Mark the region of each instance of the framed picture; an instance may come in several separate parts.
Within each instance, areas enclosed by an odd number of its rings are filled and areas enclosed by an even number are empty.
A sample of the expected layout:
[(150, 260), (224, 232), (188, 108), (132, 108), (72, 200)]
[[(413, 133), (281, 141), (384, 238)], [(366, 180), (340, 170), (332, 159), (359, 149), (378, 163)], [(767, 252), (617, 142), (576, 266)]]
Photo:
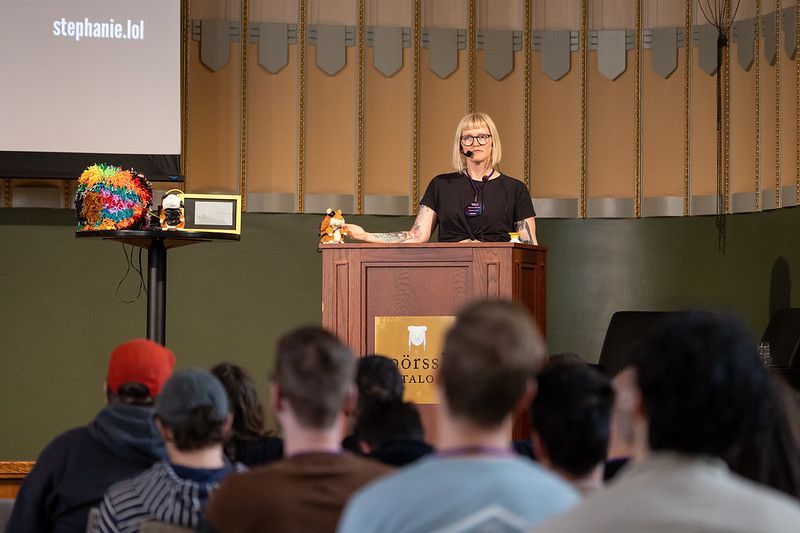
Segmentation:
[(182, 197), (184, 204), (185, 225), (183, 229), (187, 231), (193, 231), (225, 233), (240, 235), (241, 231), (241, 195), (191, 194), (183, 193)]

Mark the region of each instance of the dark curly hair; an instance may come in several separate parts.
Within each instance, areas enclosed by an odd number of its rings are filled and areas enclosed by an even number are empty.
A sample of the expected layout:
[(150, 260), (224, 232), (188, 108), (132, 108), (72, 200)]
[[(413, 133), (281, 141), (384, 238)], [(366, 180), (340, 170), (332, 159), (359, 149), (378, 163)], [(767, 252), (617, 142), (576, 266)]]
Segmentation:
[(753, 435), (769, 417), (770, 379), (766, 368), (759, 359), (755, 340), (748, 328), (732, 316), (714, 312), (691, 311), (680, 313), (665, 323), (661, 331), (643, 342), (633, 357), (632, 364), (635, 369), (649, 423), (649, 447), (654, 450), (671, 450), (692, 454), (701, 454), (723, 457), (728, 451)]
[(272, 436), (272, 432), (268, 432), (265, 428), (263, 406), (254, 382), (241, 366), (225, 362), (212, 367), (211, 371), (220, 381), (227, 392), (233, 416), (232, 435), (233, 439), (245, 439)]

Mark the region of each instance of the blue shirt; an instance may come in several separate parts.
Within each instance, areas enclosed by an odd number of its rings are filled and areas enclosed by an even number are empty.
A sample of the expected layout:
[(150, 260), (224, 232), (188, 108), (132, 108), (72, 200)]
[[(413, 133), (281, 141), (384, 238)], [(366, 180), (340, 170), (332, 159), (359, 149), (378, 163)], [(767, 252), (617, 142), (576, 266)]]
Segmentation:
[(373, 531), (412, 532), (442, 530), (451, 531), (483, 531), (487, 530), (507, 532), (528, 530), (546, 518), (567, 510), (579, 501), (579, 494), (568, 484), (529, 460), (517, 457), (460, 456), (446, 458), (431, 456), (367, 486), (356, 493), (347, 506), (338, 528), (339, 533), (363, 533)]

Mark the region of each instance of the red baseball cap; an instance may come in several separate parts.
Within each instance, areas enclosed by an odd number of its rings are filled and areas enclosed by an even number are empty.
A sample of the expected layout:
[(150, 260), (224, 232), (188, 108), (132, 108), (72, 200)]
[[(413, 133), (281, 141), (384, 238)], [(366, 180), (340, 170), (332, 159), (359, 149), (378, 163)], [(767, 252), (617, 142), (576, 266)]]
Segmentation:
[(120, 386), (127, 383), (138, 383), (147, 387), (152, 397), (158, 396), (162, 387), (171, 375), (175, 362), (175, 357), (172, 351), (157, 343), (146, 339), (136, 339), (123, 343), (115, 348), (110, 357), (107, 379), (107, 386), (110, 391), (117, 394)]

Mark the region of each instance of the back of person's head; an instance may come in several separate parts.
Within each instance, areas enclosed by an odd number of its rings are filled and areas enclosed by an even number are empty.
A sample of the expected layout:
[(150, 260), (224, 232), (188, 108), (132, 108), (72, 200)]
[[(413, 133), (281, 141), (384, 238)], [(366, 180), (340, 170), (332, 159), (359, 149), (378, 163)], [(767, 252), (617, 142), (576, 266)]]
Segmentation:
[(579, 478), (585, 476), (605, 460), (609, 441), (611, 414), (614, 395), (608, 378), (586, 364), (571, 362), (550, 363), (543, 368), (538, 377), (537, 393), (532, 403), (530, 413), (533, 430), (539, 437), (553, 466)]
[(784, 381), (783, 376), (773, 375), (769, 414), (764, 421), (763, 427), (739, 447), (733, 451), (730, 457), (726, 459), (732, 471), (756, 482), (766, 485), (800, 499), (800, 394)]
[(370, 448), (374, 448), (388, 441), (396, 439), (423, 440), (423, 429), (418, 411), (415, 405), (398, 399), (388, 399), (386, 400), (375, 400), (366, 404), (359, 414), (355, 427), (355, 434), (358, 440), (367, 443)]
[(279, 386), (281, 396), (288, 401), (295, 416), (302, 426), (317, 429), (326, 429), (332, 427), (338, 415), (342, 411), (353, 388), (355, 361), (350, 349), (343, 344), (332, 334), (318, 326), (306, 326), (294, 330), (281, 337), (277, 344), (275, 368), (272, 381)]
[(379, 355), (369, 355), (358, 359), (356, 374), (356, 384), (358, 392), (359, 409), (368, 402), (375, 400), (402, 399), (404, 388), (403, 378), (393, 360)]
[(211, 372), (220, 380), (227, 393), (233, 417), (232, 432), (234, 437), (243, 439), (261, 437), (267, 435), (264, 425), (264, 416), (263, 407), (255, 384), (242, 367), (229, 363), (220, 363), (212, 368)]
[(479, 301), (466, 306), (458, 315), (454, 324), (447, 333), (439, 369), (438, 380), (450, 413), (457, 418), (462, 418), (478, 426), (492, 428), (501, 424), (513, 411), (533, 381), (545, 355), (544, 345), (535, 323), (528, 311), (516, 303), (505, 301)]
[(174, 374), (164, 386), (155, 403), (156, 416), (161, 425), (172, 434), (166, 439), (171, 441), (177, 449), (185, 451), (196, 450), (223, 443), (227, 440), (229, 412), (229, 403), (224, 387), (212, 373), (204, 369), (191, 368)]
[(559, 352), (548, 356), (545, 362), (546, 366), (566, 364), (573, 364), (588, 365), (587, 361), (581, 356), (573, 352)]
[(725, 314), (695, 311), (680, 313), (668, 321), (660, 331), (644, 341), (635, 354), (632, 361), (648, 422), (648, 443), (651, 450), (670, 450), (691, 454), (721, 456), (753, 433), (767, 414), (770, 376), (758, 357), (756, 342), (751, 333), (739, 320)]
[(142, 405), (149, 406), (153, 404), (154, 400), (159, 394), (164, 384), (171, 375), (175, 362), (175, 357), (173, 352), (159, 344), (146, 339), (133, 339), (118, 346), (112, 351), (109, 361), (106, 383), (107, 399), (112, 404)]

